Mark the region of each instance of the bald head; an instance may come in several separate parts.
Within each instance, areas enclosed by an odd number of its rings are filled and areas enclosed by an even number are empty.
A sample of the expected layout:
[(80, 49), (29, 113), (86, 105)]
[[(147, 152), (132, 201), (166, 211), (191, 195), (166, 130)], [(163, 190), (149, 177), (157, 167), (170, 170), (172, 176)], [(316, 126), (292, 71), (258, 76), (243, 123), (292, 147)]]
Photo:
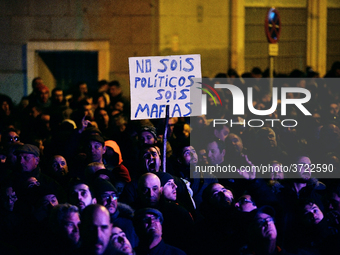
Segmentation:
[(108, 210), (104, 206), (96, 204), (93, 204), (86, 207), (83, 211), (82, 216), (82, 220), (80, 232), (83, 240), (83, 246), (92, 254), (103, 254), (108, 247), (112, 231), (112, 225), (110, 222), (110, 215)]
[(146, 173), (140, 177), (138, 184), (138, 194), (141, 200), (143, 206), (150, 207), (156, 207), (159, 202), (162, 191), (160, 179), (155, 174), (151, 173)]

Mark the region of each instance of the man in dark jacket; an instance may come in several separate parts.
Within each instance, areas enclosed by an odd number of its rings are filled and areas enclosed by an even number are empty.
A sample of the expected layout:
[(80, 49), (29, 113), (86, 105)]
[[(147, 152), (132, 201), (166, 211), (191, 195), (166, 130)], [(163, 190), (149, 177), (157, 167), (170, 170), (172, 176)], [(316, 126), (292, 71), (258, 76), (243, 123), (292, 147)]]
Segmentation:
[(109, 181), (99, 178), (95, 180), (95, 191), (98, 204), (105, 206), (108, 210), (110, 214), (111, 223), (115, 226), (121, 228), (125, 233), (131, 244), (133, 248), (137, 246), (138, 242), (138, 238), (133, 226), (132, 219), (134, 211), (131, 207), (125, 204), (118, 203), (117, 190)]
[(151, 255), (155, 254), (172, 255), (184, 255), (185, 253), (181, 250), (173, 246), (167, 244), (163, 242), (162, 235), (162, 230), (163, 216), (161, 212), (156, 209), (150, 208), (145, 208), (137, 211), (134, 218), (134, 224), (138, 235), (140, 239), (139, 245), (136, 249), (136, 254), (147, 254)]

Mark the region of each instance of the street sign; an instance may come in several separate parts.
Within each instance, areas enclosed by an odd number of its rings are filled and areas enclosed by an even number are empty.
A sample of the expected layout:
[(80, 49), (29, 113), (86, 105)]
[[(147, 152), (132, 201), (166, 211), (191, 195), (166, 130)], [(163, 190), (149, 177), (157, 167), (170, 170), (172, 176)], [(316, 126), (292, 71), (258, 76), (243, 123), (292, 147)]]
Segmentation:
[(278, 43), (270, 43), (268, 49), (269, 56), (278, 56)]
[(269, 43), (277, 43), (279, 39), (281, 30), (281, 22), (279, 13), (274, 7), (268, 10), (265, 20), (265, 32)]

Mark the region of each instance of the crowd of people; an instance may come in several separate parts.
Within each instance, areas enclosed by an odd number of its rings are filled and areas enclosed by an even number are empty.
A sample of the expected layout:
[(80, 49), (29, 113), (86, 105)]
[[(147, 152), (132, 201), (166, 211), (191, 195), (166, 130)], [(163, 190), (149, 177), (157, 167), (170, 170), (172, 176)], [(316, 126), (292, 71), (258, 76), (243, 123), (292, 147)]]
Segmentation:
[[(335, 62), (325, 78), (319, 78), (318, 73), (309, 68), (304, 72), (295, 69), (288, 75), (276, 74), (273, 87), (301, 87), (311, 92), (311, 99), (303, 105), (312, 115), (304, 115), (296, 104), (288, 105), (283, 119), (294, 119), (298, 125), (282, 125), (283, 116), (280, 107), (266, 116), (256, 116), (247, 109), (242, 117), (233, 115), (233, 95), (227, 89), (216, 89), (221, 101), (208, 98), (208, 110), (206, 115), (191, 117), (173, 117), (166, 123), (166, 119), (130, 120), (129, 98), (123, 96), (119, 81), (99, 81), (96, 91), (89, 91), (86, 83), (78, 83), (70, 95), (58, 87), (51, 92), (39, 76), (32, 81), (32, 93), (15, 106), (10, 97), (0, 94), (0, 254), (239, 254), (340, 254), (340, 171), (339, 86), (336, 82), (340, 75), (340, 62)], [(252, 88), (252, 106), (259, 111), (272, 107), (272, 95), (268, 73), (255, 68), (250, 72), (239, 76), (234, 69), (206, 81), (211, 84), (234, 84), (247, 94), (247, 88)], [(205, 171), (212, 166), (231, 166), (237, 171), (220, 174)], [(263, 120), (262, 126), (242, 125), (249, 119)], [(285, 95), (291, 99), (303, 98), (303, 93), (292, 93)], [(259, 166), (271, 166), (272, 171), (257, 171)], [(214, 119), (228, 120), (225, 124), (214, 125)], [(169, 128), (165, 138), (164, 133), (166, 124)], [(252, 171), (242, 171), (242, 167), (247, 167)], [(266, 119), (276, 119), (275, 123)], [(294, 170), (286, 171), (289, 166)]]

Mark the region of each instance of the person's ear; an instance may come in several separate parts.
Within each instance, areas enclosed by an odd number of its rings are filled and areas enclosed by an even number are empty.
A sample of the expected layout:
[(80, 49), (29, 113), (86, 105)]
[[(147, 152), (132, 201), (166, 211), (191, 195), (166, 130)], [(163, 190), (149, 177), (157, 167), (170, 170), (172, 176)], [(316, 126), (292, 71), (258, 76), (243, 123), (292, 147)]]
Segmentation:
[(37, 163), (38, 165), (40, 161), (40, 157), (35, 157), (35, 159)]
[(106, 146), (103, 146), (103, 154), (107, 153), (106, 152)]
[(92, 199), (92, 204), (97, 204), (97, 199), (95, 198)]
[(223, 149), (222, 152), (223, 158), (225, 155), (225, 149)]
[(163, 187), (160, 187), (160, 191), (162, 195), (163, 193)]

